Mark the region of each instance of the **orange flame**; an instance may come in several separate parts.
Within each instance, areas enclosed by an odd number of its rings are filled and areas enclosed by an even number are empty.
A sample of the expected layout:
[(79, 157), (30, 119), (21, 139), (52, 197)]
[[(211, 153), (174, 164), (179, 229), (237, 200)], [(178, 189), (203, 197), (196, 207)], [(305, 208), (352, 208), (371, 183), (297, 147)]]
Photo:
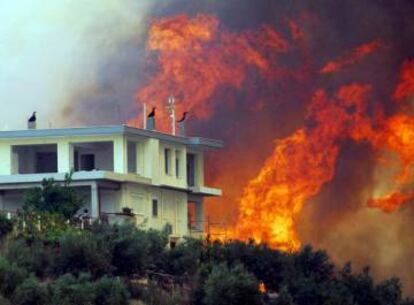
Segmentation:
[[(319, 89), (314, 92), (308, 107), (304, 125), (289, 136), (276, 142), (276, 146), (257, 176), (247, 183), (240, 201), (238, 221), (234, 228), (224, 229), (226, 238), (253, 239), (258, 242), (265, 242), (273, 247), (288, 251), (296, 250), (301, 246), (300, 238), (296, 229), (298, 217), (307, 201), (318, 194), (326, 183), (334, 178), (337, 159), (344, 141), (364, 142), (370, 144), (378, 156), (389, 151), (397, 156), (402, 169), (400, 174), (388, 183), (388, 192), (382, 197), (370, 199), (367, 203), (370, 207), (379, 208), (386, 212), (392, 212), (414, 198), (414, 192), (403, 191), (413, 179), (412, 168), (414, 161), (414, 117), (407, 114), (397, 113), (389, 117), (384, 116), (382, 108), (370, 110), (372, 86), (364, 84), (354, 83), (339, 87), (334, 95), (323, 89)], [(214, 16), (201, 15), (191, 18), (185, 15), (154, 20), (149, 33), (148, 50), (157, 56), (158, 69), (147, 85), (137, 92), (138, 101), (157, 106), (161, 112), (165, 111), (165, 102), (170, 94), (174, 94), (179, 102), (178, 111), (184, 108), (200, 119), (207, 120), (213, 116), (217, 106), (232, 101), (212, 99), (215, 92), (224, 87), (241, 90), (245, 84), (249, 71), (253, 69), (265, 81), (286, 80), (304, 82), (309, 75), (315, 77), (320, 73), (334, 73), (381, 48), (378, 40), (361, 45), (335, 60), (327, 63), (319, 72), (307, 62), (299, 68), (288, 68), (279, 66), (280, 56), (296, 48), (303, 52), (302, 57), (307, 60), (305, 32), (294, 20), (288, 22), (291, 37), (286, 38), (270, 26), (264, 26), (256, 31), (232, 32), (224, 28)], [(392, 98), (399, 100), (414, 94), (414, 60), (403, 64), (400, 82)], [(211, 228), (212, 232), (223, 235), (221, 229)], [(395, 166), (395, 163), (383, 164), (377, 166)], [(260, 107), (253, 105), (252, 109), (259, 111)]]
[(403, 65), (401, 75), (401, 80), (395, 91), (393, 95), (394, 100), (400, 100), (410, 96), (414, 95), (414, 61), (412, 60), (410, 61), (406, 61)]
[(330, 73), (335, 72), (341, 69), (346, 66), (354, 63), (373, 52), (380, 47), (380, 43), (377, 41), (374, 41), (361, 45), (357, 47), (349, 54), (347, 54), (335, 60), (328, 62), (320, 71), (320, 73)]
[(389, 213), (393, 212), (409, 201), (413, 199), (414, 199), (414, 192), (410, 192), (409, 194), (403, 194), (399, 191), (395, 191), (381, 198), (375, 199), (370, 199), (367, 204), (369, 207), (373, 207), (378, 208), (385, 212)]
[[(296, 222), (305, 202), (310, 198), (318, 194), (324, 184), (333, 178), (336, 161), (340, 147), (340, 141), (353, 135), (355, 126), (367, 124), (364, 118), (366, 104), (365, 97), (370, 90), (368, 86), (355, 84), (341, 88), (333, 101), (329, 99), (323, 90), (317, 91), (308, 109), (308, 119), (314, 122), (314, 127), (300, 129), (291, 136), (278, 142), (273, 154), (267, 161), (257, 177), (248, 184), (241, 199), (239, 220), (237, 224), (237, 237), (242, 239), (249, 235), (259, 242), (266, 242), (274, 247), (285, 250), (295, 250), (299, 248), (300, 241), (296, 231)], [(353, 111), (348, 111), (351, 107)]]

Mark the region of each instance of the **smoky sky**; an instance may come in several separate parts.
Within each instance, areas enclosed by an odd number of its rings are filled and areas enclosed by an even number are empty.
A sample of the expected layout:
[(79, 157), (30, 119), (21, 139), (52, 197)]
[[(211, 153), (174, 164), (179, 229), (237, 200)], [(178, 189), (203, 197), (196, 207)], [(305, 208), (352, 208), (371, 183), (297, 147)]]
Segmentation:
[[(159, 18), (184, 14), (192, 16), (199, 14), (214, 14), (220, 21), (220, 26), (232, 31), (258, 30), (264, 24), (271, 25), (285, 37), (289, 36), (288, 20), (303, 20), (308, 55), (305, 60), (312, 70), (319, 70), (326, 62), (341, 56), (353, 48), (369, 41), (378, 40), (381, 44), (380, 49), (357, 64), (346, 68), (338, 74), (311, 76), (307, 82), (294, 82), (289, 79), (268, 83), (257, 75), (257, 71), (250, 71), (241, 90), (222, 86), (209, 99), (231, 101), (230, 103), (214, 103), (216, 108), (211, 119), (201, 121), (190, 117), (188, 129), (190, 134), (225, 140), (226, 148), (222, 151), (209, 153), (206, 171), (208, 182), (225, 189), (223, 198), (209, 201), (211, 217), (220, 221), (234, 221), (237, 217), (237, 203), (247, 182), (256, 175), (274, 148), (276, 140), (287, 136), (303, 125), (307, 106), (316, 88), (323, 88), (329, 93), (335, 92), (339, 86), (357, 82), (371, 85), (373, 89), (368, 106), (373, 109), (378, 102), (390, 116), (396, 109), (396, 105), (389, 100), (399, 77), (399, 69), (403, 61), (414, 57), (413, 39), (414, 35), (414, 1), (362, 1), (358, 0), (340, 1), (317, 0), (313, 1), (285, 1), (209, 0), (203, 1), (175, 0), (153, 2), (145, 17), (146, 27)], [(386, 245), (380, 244), (381, 234), (396, 245), (395, 240), (414, 229), (414, 224), (399, 212), (394, 215), (378, 216), (380, 212), (367, 212), (364, 203), (372, 183), (376, 156), (366, 143), (341, 143), (342, 150), (337, 163), (335, 178), (325, 186), (320, 194), (309, 202), (301, 218), (300, 234), (304, 242), (327, 248), (340, 263), (346, 259), (340, 253), (347, 253), (347, 259), (356, 259), (360, 265), (369, 264), (385, 271), (376, 273), (382, 276), (400, 275), (406, 283), (413, 279), (398, 262), (409, 258), (414, 249), (410, 243), (400, 245), (389, 261), (372, 254), (369, 249), (378, 253), (386, 253)], [(100, 66), (95, 84), (73, 92), (61, 113), (65, 124), (73, 122), (84, 125), (95, 124), (119, 124), (141, 115), (141, 109), (135, 98), (135, 93), (150, 80), (157, 70), (157, 54), (147, 53), (145, 43), (148, 32), (144, 29), (140, 35), (134, 36), (118, 45), (118, 50)], [(296, 54), (289, 54), (282, 58), (281, 65), (290, 66), (303, 64), (303, 58)], [(397, 235), (391, 237), (386, 230), (378, 230), (376, 219), (384, 219)], [(356, 247), (363, 239), (373, 235), (376, 239), (365, 240), (366, 246), (359, 252)], [(236, 165), (227, 160), (237, 158), (237, 179), (228, 180), (233, 174)], [(252, 108), (252, 101), (260, 106)], [(360, 230), (354, 230), (356, 225)]]

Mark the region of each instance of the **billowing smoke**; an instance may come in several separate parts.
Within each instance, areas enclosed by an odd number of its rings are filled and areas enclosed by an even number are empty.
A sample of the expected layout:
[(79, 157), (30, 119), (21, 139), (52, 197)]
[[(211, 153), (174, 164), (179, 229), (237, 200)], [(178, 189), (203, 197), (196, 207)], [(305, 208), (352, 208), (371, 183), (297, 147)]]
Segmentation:
[[(50, 0), (24, 0), (20, 1), (0, 1), (0, 97), (3, 108), (0, 114), (0, 129), (25, 128), (26, 120), (32, 111), (38, 111), (39, 127), (62, 126), (62, 118), (81, 123), (83, 118), (72, 115), (74, 102), (85, 91), (98, 98), (104, 95), (103, 91), (117, 90), (112, 88), (101, 88), (101, 80), (107, 76), (102, 74), (109, 59), (125, 52), (124, 47), (126, 43), (133, 40), (137, 41), (144, 29), (143, 22), (151, 1), (143, 0), (127, 0), (123, 1), (113, 0), (60, 1)], [(114, 81), (107, 86), (118, 86), (119, 82)], [(102, 105), (107, 109), (114, 105)], [(112, 71), (104, 71), (110, 75)]]

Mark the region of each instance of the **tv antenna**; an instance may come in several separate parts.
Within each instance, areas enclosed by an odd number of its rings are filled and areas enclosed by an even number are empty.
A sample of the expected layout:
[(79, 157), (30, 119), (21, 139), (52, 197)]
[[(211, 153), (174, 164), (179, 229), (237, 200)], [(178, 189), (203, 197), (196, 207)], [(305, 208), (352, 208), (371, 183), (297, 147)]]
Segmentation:
[(172, 135), (176, 135), (176, 122), (175, 106), (176, 108), (175, 102), (176, 104), (174, 96), (170, 96), (168, 99), (168, 103), (167, 108), (170, 112), (171, 124), (171, 131)]

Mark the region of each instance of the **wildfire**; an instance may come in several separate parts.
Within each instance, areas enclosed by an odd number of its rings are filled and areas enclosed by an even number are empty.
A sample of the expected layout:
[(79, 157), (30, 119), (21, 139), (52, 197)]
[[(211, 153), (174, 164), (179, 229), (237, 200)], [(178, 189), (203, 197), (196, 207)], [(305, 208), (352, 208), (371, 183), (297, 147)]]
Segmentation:
[(366, 106), (365, 97), (371, 89), (367, 86), (354, 84), (340, 89), (333, 100), (329, 99), (325, 91), (321, 90), (316, 92), (308, 108), (307, 119), (315, 126), (300, 129), (291, 136), (278, 142), (273, 154), (267, 161), (258, 176), (248, 184), (241, 200), (240, 209), (241, 213), (237, 226), (237, 237), (251, 236), (258, 241), (265, 241), (274, 247), (286, 250), (296, 250), (300, 245), (300, 241), (296, 232), (296, 219), (308, 199), (318, 194), (324, 184), (333, 178), (341, 141), (352, 136), (356, 126), (366, 124), (364, 117)]
[(400, 100), (410, 96), (414, 95), (414, 61), (412, 60), (404, 63), (402, 69), (401, 76), (401, 80), (394, 93), (393, 98), (396, 100)]
[[(258, 242), (265, 242), (273, 247), (288, 251), (297, 249), (301, 246), (300, 238), (296, 229), (298, 218), (306, 202), (320, 192), (324, 185), (333, 179), (339, 154), (345, 141), (363, 142), (369, 144), (378, 156), (390, 152), (397, 156), (401, 167), (401, 173), (388, 183), (390, 191), (382, 197), (369, 199), (367, 206), (379, 208), (386, 212), (394, 211), (414, 198), (414, 192), (404, 191), (412, 180), (412, 166), (414, 162), (414, 116), (395, 111), (391, 116), (385, 116), (382, 108), (378, 105), (373, 111), (373, 88), (370, 84), (354, 83), (338, 86), (336, 90), (320, 88), (311, 88), (311, 80), (321, 74), (332, 74), (347, 66), (352, 66), (364, 57), (379, 50), (381, 45), (378, 40), (363, 44), (318, 69), (309, 62), (303, 62), (299, 68), (281, 65), (281, 56), (294, 52), (307, 53), (305, 32), (298, 23), (289, 20), (290, 37), (286, 37), (267, 24), (256, 30), (232, 32), (222, 26), (216, 17), (209, 15), (198, 15), (193, 18), (183, 15), (156, 20), (152, 24), (149, 34), (148, 51), (156, 54), (158, 69), (147, 85), (137, 92), (137, 101), (159, 106), (161, 112), (167, 98), (172, 92), (179, 100), (179, 111), (185, 108), (201, 120), (210, 120), (214, 115), (218, 106), (234, 107), (235, 100), (225, 98), (217, 99), (213, 94), (225, 87), (236, 91), (248, 90), (247, 82), (251, 73), (256, 74), (262, 84), (270, 84), (270, 87), (281, 86), (285, 82), (296, 82), (309, 88), (309, 100), (304, 125), (288, 136), (276, 141), (275, 147), (256, 177), (247, 183), (240, 201), (237, 224), (228, 231), (231, 238), (248, 239), (252, 238)], [(400, 83), (392, 96), (396, 100), (404, 99), (414, 94), (414, 61), (408, 61), (403, 66)], [(388, 165), (379, 162), (377, 166), (398, 166), (394, 162)], [(308, 60), (308, 54), (302, 54), (303, 61)], [(250, 98), (251, 104), (257, 103), (258, 99)], [(262, 108), (251, 107), (256, 112)]]
[(335, 60), (329, 62), (319, 71), (322, 73), (331, 73), (336, 72), (341, 69), (345, 66), (350, 65), (354, 63), (378, 49), (380, 47), (380, 43), (377, 41), (373, 41), (368, 43), (361, 45), (355, 48), (352, 52), (341, 57)]

